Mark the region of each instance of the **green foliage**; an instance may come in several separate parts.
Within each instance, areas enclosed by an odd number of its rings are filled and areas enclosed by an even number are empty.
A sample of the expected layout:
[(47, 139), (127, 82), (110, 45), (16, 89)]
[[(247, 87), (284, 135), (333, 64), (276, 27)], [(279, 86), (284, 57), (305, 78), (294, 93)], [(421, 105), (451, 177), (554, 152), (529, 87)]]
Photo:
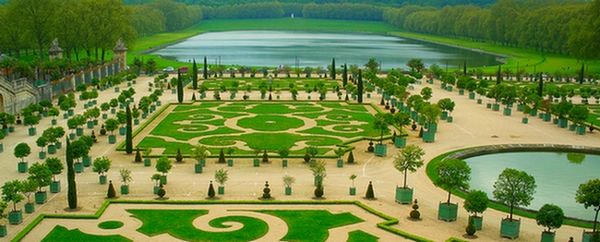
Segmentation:
[(77, 195), (75, 177), (74, 165), (73, 161), (74, 157), (73, 156), (73, 152), (71, 149), (71, 144), (69, 139), (67, 137), (66, 146), (66, 152), (65, 150), (66, 157), (67, 171), (68, 189), (67, 193), (68, 197), (68, 208), (73, 209), (77, 208)]
[(465, 199), (463, 207), (469, 212), (473, 213), (476, 217), (478, 213), (483, 213), (488, 207), (489, 200), (486, 193), (482, 191), (478, 190), (474, 190), (469, 192)]
[(133, 130), (132, 117), (131, 110), (129, 106), (127, 106), (126, 109), (126, 132), (125, 145), (125, 149), (127, 154), (131, 154), (133, 151), (133, 139), (132, 128)]
[(371, 181), (370, 181), (368, 186), (367, 189), (365, 197), (367, 199), (375, 199), (374, 191), (373, 186)]
[(26, 157), (30, 155), (31, 154), (31, 150), (28, 144), (26, 143), (18, 143), (14, 149), (14, 156), (21, 159), (21, 162), (25, 162), (24, 159)]
[(209, 185), (208, 192), (208, 194), (207, 194), (209, 198), (214, 198), (215, 196), (215, 192), (214, 185), (213, 187), (212, 180)]
[(52, 180), (53, 174), (49, 167), (44, 163), (34, 163), (29, 169), (28, 171), (29, 175), (28, 179), (34, 181), (37, 186), (39, 191), (42, 191), (42, 188), (46, 186), (51, 185), (50, 184)]
[(406, 179), (407, 179), (407, 175), (409, 171), (414, 173), (419, 168), (424, 164), (423, 158), (422, 158), (425, 153), (423, 149), (418, 146), (414, 145), (408, 145), (397, 154), (394, 160), (394, 167), (400, 172), (404, 173), (404, 183), (403, 188), (407, 188)]
[(354, 154), (353, 156), (353, 151), (351, 150), (348, 155), (347, 162), (348, 163), (353, 164), (355, 161)]
[(64, 166), (62, 162), (59, 158), (55, 157), (48, 157), (45, 161), (45, 163), (50, 170), (53, 176), (53, 179), (55, 180), (55, 178), (54, 176), (57, 175), (61, 174), (61, 173), (64, 168)]
[(107, 197), (107, 198), (112, 199), (112, 198), (116, 198), (116, 192), (113, 184), (112, 181), (110, 181), (108, 186)]
[(281, 239), (287, 241), (325, 241), (329, 236), (328, 230), (339, 227), (362, 222), (361, 219), (348, 212), (343, 213), (333, 214), (326, 210), (262, 210), (259, 212), (275, 216), (285, 221), (288, 226), (288, 233)]
[(215, 181), (221, 185), (222, 187), (226, 183), (229, 177), (228, 176), (228, 170), (221, 168), (223, 169), (216, 170), (214, 176)]
[(176, 158), (175, 158), (177, 163), (182, 163), (183, 161), (183, 157), (181, 153), (181, 149), (178, 148), (177, 151)]
[(110, 169), (112, 161), (108, 158), (104, 156), (100, 157), (95, 158), (92, 165), (93, 171), (98, 173), (100, 175), (105, 175), (106, 172)]
[(437, 169), (438, 178), (435, 184), (439, 186), (448, 191), (448, 197), (447, 202), (449, 205), (451, 195), (453, 190), (458, 189), (465, 190), (469, 188), (469, 183), (471, 170), (464, 160), (456, 159), (445, 159), (438, 164)]
[(590, 207), (594, 209), (596, 214), (595, 217), (593, 231), (596, 232), (596, 227), (598, 214), (600, 211), (600, 179), (592, 179), (585, 183), (580, 185), (576, 193), (576, 198), (577, 203), (583, 204), (586, 209)]
[(44, 237), (43, 242), (62, 241), (68, 241), (72, 240), (75, 241), (98, 242), (112, 241), (115, 242), (127, 242), (132, 241), (122, 236), (118, 235), (103, 235), (105, 236), (87, 234), (82, 232), (78, 229), (70, 230), (62, 226), (58, 225), (51, 230), (49, 234)]
[(169, 172), (172, 167), (171, 161), (166, 157), (162, 156), (164, 157), (160, 157), (157, 161), (155, 167), (157, 171), (162, 173), (164, 175)]
[(106, 130), (112, 133), (116, 130), (119, 124), (119, 121), (111, 118), (105, 121), (105, 125), (104, 125)]
[(493, 193), (494, 197), (497, 201), (510, 206), (510, 215), (509, 219), (512, 220), (513, 210), (514, 206), (528, 206), (533, 199), (533, 195), (535, 191), (536, 186), (534, 177), (525, 172), (510, 168), (506, 168), (499, 176), (498, 179), (494, 184), (494, 189)]
[(551, 204), (544, 204), (538, 211), (536, 217), (536, 221), (538, 225), (543, 226), (547, 228), (546, 232), (551, 232), (551, 230), (560, 228), (563, 223), (564, 215), (563, 210), (559, 207), (555, 205)]
[(379, 241), (379, 238), (361, 230), (356, 230), (349, 232), (349, 233), (347, 242), (374, 242)]
[(24, 198), (22, 194), (21, 195), (22, 186), (22, 182), (18, 180), (14, 180), (10, 181), (6, 181), (2, 187), (2, 200), (6, 202), (12, 202), (13, 204), (13, 211), (17, 211), (16, 204), (23, 200)]
[(120, 169), (119, 172), (120, 177), (123, 184), (126, 185), (133, 180), (131, 174), (131, 170), (122, 168), (124, 169)]

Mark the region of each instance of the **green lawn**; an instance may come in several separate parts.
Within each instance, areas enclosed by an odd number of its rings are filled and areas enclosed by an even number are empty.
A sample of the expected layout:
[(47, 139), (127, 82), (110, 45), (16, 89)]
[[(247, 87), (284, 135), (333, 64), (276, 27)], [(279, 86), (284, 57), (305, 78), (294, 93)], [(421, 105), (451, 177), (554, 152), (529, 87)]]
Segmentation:
[(313, 87), (322, 85), (330, 90), (342, 84), (328, 79), (315, 78), (307, 79), (303, 77), (299, 78), (293, 78), (296, 75), (292, 75), (292, 79), (281, 76), (278, 78), (271, 80), (260, 78), (250, 78), (248, 74), (245, 79), (240, 77), (236, 78), (213, 79), (202, 81), (201, 84), (205, 86), (209, 90), (218, 90), (223, 85), (228, 91), (237, 85), (238, 92), (247, 90), (247, 86), (250, 86), (251, 90), (259, 90), (261, 86), (271, 87), (273, 91), (282, 90), (289, 90), (292, 85), (300, 92), (304, 92), (308, 86), (313, 89), (315, 88)]
[(347, 241), (348, 242), (374, 242), (378, 241), (379, 238), (361, 230), (354, 230), (356, 231), (349, 232), (349, 237)]
[[(150, 135), (143, 138), (137, 147), (144, 148), (165, 148), (164, 155), (175, 155), (178, 148), (185, 154), (190, 154), (193, 145), (198, 144), (206, 145), (214, 156), (218, 154), (221, 148), (233, 147), (233, 155), (246, 156), (254, 154), (254, 150), (266, 150), (275, 156), (278, 150), (291, 149), (291, 154), (300, 156), (305, 153), (306, 146), (315, 146), (321, 155), (331, 151), (337, 146), (356, 138), (378, 138), (381, 132), (373, 127), (373, 117), (363, 105), (354, 105), (343, 102), (248, 102), (204, 102), (191, 105), (178, 105), (155, 127), (150, 131)], [(236, 120), (231, 124), (225, 125), (225, 120)], [(304, 119), (314, 121), (314, 123), (305, 123)], [(235, 147), (236, 143), (245, 146), (242, 148)]]
[(589, 105), (588, 107), (590, 110), (590, 114), (588, 117), (587, 121), (597, 127), (600, 127), (600, 105)]
[(166, 233), (176, 238), (188, 241), (248, 241), (255, 240), (265, 235), (268, 230), (268, 225), (262, 220), (250, 217), (242, 216), (230, 216), (222, 217), (209, 221), (210, 226), (216, 228), (225, 228), (230, 227), (224, 222), (236, 222), (244, 225), (241, 229), (229, 232), (210, 232), (197, 229), (192, 223), (198, 217), (208, 214), (208, 210), (170, 210), (136, 209), (131, 209), (127, 211), (134, 217), (142, 221), (142, 225), (137, 231), (149, 236), (154, 236)]
[(132, 241), (128, 239), (119, 235), (111, 235), (107, 236), (101, 235), (94, 235), (83, 233), (79, 229), (69, 230), (63, 226), (57, 225), (52, 230), (42, 241), (45, 242), (55, 242), (74, 241), (97, 242), (108, 242), (106, 241), (115, 242), (121, 242), (121, 241), (125, 242)]
[[(533, 72), (533, 66), (536, 66), (536, 71), (540, 71), (553, 73), (558, 70), (563, 70), (575, 74), (580, 68), (581, 64), (575, 59), (567, 56), (554, 54), (545, 54), (534, 50), (510, 47), (492, 43), (453, 38), (408, 32), (403, 32), (399, 29), (382, 22), (367, 21), (330, 20), (326, 19), (283, 18), (279, 19), (238, 19), (206, 20), (197, 25), (181, 31), (169, 33), (163, 33), (141, 38), (136, 41), (130, 52), (129, 62), (132, 63), (134, 57), (154, 58), (157, 62), (159, 67), (189, 65), (189, 63), (184, 63), (144, 54), (145, 51), (183, 40), (201, 33), (238, 30), (292, 30), (326, 32), (357, 32), (381, 34), (385, 34), (439, 43), (500, 54), (510, 56), (504, 68), (516, 69), (517, 62), (520, 68), (526, 68), (527, 72)], [(589, 66), (589, 73), (600, 73), (600, 61), (587, 62)], [(496, 71), (498, 67), (489, 67), (484, 70), (491, 73)]]
[(282, 240), (287, 241), (325, 241), (329, 236), (328, 230), (334, 228), (361, 222), (364, 221), (350, 213), (333, 214), (328, 211), (322, 210), (262, 210), (260, 212), (276, 216), (285, 221), (288, 226), (288, 232)]

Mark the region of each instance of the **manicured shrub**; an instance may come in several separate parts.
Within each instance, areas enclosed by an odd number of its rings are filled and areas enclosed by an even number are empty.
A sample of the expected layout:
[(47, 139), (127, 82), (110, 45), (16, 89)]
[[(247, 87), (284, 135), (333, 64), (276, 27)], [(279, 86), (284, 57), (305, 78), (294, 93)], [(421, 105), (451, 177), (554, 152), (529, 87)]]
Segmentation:
[(209, 185), (208, 192), (208, 197), (210, 198), (214, 198), (216, 194), (215, 195), (215, 190), (212, 182), (211, 180)]
[(182, 163), (183, 161), (183, 156), (182, 156), (180, 148), (177, 149), (176, 162), (178, 163)]
[(370, 180), (365, 197), (367, 199), (375, 199), (375, 197), (372, 183)]
[(157, 193), (157, 194), (159, 197), (160, 198), (164, 198), (165, 194), (166, 196), (166, 191), (163, 186), (162, 184), (161, 184)]
[(142, 157), (140, 153), (140, 151), (141, 150), (137, 149), (135, 157), (135, 160), (133, 160), (137, 163), (141, 163), (142, 161)]
[(349, 153), (347, 160), (348, 161), (346, 162), (351, 164), (355, 162), (355, 158), (354, 157), (352, 149)]
[(472, 236), (476, 233), (476, 229), (474, 225), (474, 222), (471, 220), (469, 220), (468, 224), (465, 230), (467, 234), (467, 235)]
[(322, 198), (324, 194), (324, 190), (322, 184), (319, 183), (315, 189), (314, 192), (315, 197), (318, 198)]
[(225, 150), (221, 149), (219, 154), (218, 163), (226, 163), (224, 152), (224, 151)]
[(264, 163), (269, 163), (269, 160), (268, 155), (266, 150), (265, 149), (263, 154), (262, 161)]
[(420, 212), (418, 211), (419, 207), (418, 202), (415, 198), (413, 205), (412, 206), (413, 210), (410, 213), (410, 217), (415, 220), (419, 220), (420, 218)]
[(109, 184), (107, 194), (107, 198), (112, 199), (110, 198), (115, 198), (116, 196), (116, 192), (111, 180), (110, 182), (109, 180)]

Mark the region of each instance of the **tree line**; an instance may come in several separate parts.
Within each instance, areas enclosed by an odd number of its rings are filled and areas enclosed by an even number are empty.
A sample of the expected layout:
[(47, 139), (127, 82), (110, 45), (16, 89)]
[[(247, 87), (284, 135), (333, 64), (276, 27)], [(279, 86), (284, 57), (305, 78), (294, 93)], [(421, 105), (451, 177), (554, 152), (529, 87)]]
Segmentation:
[(488, 41), (510, 46), (535, 49), (542, 52), (549, 53), (569, 54), (580, 59), (588, 59), (600, 57), (600, 48), (597, 40), (600, 35), (600, 1), (596, 0), (591, 3), (585, 2), (565, 2), (544, 3), (536, 1), (499, 0), (488, 8), (468, 5), (447, 6), (441, 9), (412, 5), (399, 8), (389, 8), (384, 11), (383, 18), (385, 22), (408, 31), (438, 35), (468, 38), (473, 40)]

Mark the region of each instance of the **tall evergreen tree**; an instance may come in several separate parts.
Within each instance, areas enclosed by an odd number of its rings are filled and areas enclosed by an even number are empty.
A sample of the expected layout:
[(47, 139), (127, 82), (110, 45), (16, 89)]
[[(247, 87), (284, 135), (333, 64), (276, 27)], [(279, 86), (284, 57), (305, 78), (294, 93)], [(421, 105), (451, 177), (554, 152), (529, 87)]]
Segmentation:
[(496, 84), (498, 85), (502, 82), (501, 69), (501, 64), (500, 66), (499, 64), (498, 69), (496, 77)]
[(178, 103), (182, 103), (184, 98), (182, 77), (180, 72), (178, 69), (177, 87), (177, 95)]
[(126, 108), (126, 136), (125, 140), (126, 144), (125, 145), (125, 149), (127, 154), (132, 154), (133, 150), (132, 131), (132, 116), (130, 106), (129, 108), (129, 104)]
[(197, 88), (198, 76), (197, 65), (195, 59), (193, 59), (192, 82), (192, 87), (195, 91)]
[(77, 208), (77, 195), (75, 177), (74, 165), (72, 152), (69, 139), (67, 137), (66, 144), (66, 159), (67, 169), (68, 191), (68, 205), (70, 209), (74, 209)]
[(334, 80), (336, 79), (336, 67), (335, 58), (332, 59), (331, 70), (331, 79)]
[(463, 73), (466, 77), (467, 73), (467, 62), (468, 61), (464, 60), (463, 67)]
[(541, 73), (538, 76), (538, 83), (539, 81), (538, 87), (538, 91), (537, 89), (538, 95), (539, 97), (543, 98), (543, 79)]
[(347, 84), (348, 80), (348, 75), (347, 64), (345, 63), (343, 67), (343, 74), (342, 76), (343, 86), (344, 88)]
[(584, 75), (585, 67), (583, 62), (581, 68), (579, 75), (579, 83), (582, 84), (583, 84), (584, 80)]
[(363, 88), (362, 71), (360, 68), (358, 73), (357, 90), (357, 99), (358, 103), (363, 103)]
[(208, 79), (208, 69), (207, 60), (206, 56), (204, 56), (203, 71), (203, 77), (205, 80)]

